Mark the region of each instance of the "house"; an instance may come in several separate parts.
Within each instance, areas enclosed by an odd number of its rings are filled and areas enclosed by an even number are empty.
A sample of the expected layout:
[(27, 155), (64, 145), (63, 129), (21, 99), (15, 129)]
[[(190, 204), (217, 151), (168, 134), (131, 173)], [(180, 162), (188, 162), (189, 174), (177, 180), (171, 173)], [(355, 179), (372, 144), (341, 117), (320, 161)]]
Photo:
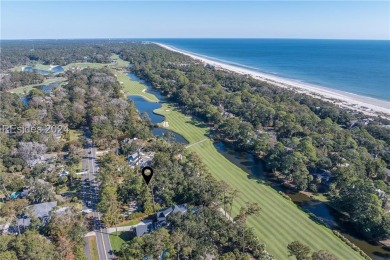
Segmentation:
[(172, 206), (160, 211), (156, 214), (157, 220), (155, 223), (153, 220), (144, 220), (138, 224), (135, 228), (136, 237), (137, 236), (142, 236), (155, 230), (169, 225), (166, 220), (167, 216), (172, 213), (179, 213), (183, 214), (187, 212), (187, 204), (183, 204), (181, 205), (176, 205)]
[[(53, 208), (57, 206), (57, 202), (55, 201), (53, 202), (49, 202), (37, 204), (26, 207), (26, 209), (31, 209), (31, 213), (34, 217), (38, 218), (43, 222), (41, 223), (46, 223), (49, 221), (50, 217), (50, 213), (53, 209)], [(14, 228), (16, 230), (21, 228), (23, 229), (28, 227), (31, 223), (31, 218), (27, 215), (25, 215), (18, 218), (17, 223), (16, 229)]]
[(153, 221), (151, 220), (145, 220), (138, 224), (135, 229), (136, 235), (137, 236), (143, 236), (145, 234), (152, 232), (154, 230), (153, 225)]
[(131, 138), (133, 139), (129, 138), (126, 138), (122, 140), (122, 143), (125, 144), (130, 144), (134, 141), (138, 139), (136, 138)]
[(140, 165), (138, 166), (143, 167), (150, 166), (155, 154), (155, 152), (149, 152), (145, 153), (141, 152), (136, 152), (131, 155), (128, 156), (128, 161), (131, 167), (134, 168), (134, 167)]
[(49, 163), (53, 162), (58, 158), (57, 154), (53, 153), (51, 154), (45, 154), (41, 155), (34, 159), (30, 160), (27, 161), (28, 164), (30, 168), (33, 168), (35, 165), (45, 163)]
[(133, 155), (128, 156), (128, 160), (131, 164), (131, 162), (135, 162), (139, 159), (140, 155), (139, 152), (136, 152), (132, 154)]
[(59, 174), (60, 177), (68, 176), (69, 174), (69, 172), (65, 170), (62, 170)]
[(157, 212), (156, 216), (158, 222), (162, 221), (166, 221), (167, 216), (172, 213), (179, 213), (183, 214), (187, 212), (187, 204), (183, 204), (181, 205), (175, 205), (167, 208), (161, 211)]
[(314, 176), (312, 177), (318, 178), (320, 179), (322, 184), (327, 185), (327, 186), (330, 185), (330, 181), (331, 181), (333, 177), (331, 172), (329, 170), (321, 169), (315, 169), (313, 170), (309, 170), (309, 172)]

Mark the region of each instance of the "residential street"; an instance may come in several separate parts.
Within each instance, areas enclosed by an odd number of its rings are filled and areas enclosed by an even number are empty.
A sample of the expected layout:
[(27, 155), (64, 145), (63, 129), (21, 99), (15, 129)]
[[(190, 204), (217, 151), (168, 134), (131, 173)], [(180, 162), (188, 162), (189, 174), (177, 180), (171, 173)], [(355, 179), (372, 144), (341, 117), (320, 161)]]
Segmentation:
[(99, 259), (115, 259), (112, 253), (112, 249), (108, 234), (105, 225), (101, 221), (101, 214), (97, 210), (97, 204), (99, 200), (99, 185), (97, 179), (95, 179), (98, 169), (96, 154), (96, 148), (94, 148), (92, 144), (84, 150), (83, 163), (83, 167), (86, 167), (88, 171), (86, 175), (83, 175), (83, 192), (84, 210), (91, 209), (93, 213), (94, 229), (96, 236), (96, 240), (99, 257)]

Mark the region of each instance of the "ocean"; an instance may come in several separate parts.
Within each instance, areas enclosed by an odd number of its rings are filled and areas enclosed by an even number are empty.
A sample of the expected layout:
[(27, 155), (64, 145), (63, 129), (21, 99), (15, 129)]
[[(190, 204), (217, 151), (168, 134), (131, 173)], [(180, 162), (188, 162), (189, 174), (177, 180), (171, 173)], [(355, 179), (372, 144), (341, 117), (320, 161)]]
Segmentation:
[(296, 80), (325, 87), (373, 98), (390, 101), (390, 41), (368, 40), (319, 40), (297, 39), (153, 39), (153, 41), (161, 43), (208, 58), (285, 78)]

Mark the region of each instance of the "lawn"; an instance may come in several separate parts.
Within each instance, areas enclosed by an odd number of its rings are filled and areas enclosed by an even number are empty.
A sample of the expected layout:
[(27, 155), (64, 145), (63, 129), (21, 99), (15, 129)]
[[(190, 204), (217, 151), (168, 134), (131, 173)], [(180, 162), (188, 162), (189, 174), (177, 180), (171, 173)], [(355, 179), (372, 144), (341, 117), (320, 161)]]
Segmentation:
[(135, 220), (131, 220), (125, 221), (123, 222), (118, 224), (117, 226), (119, 227), (130, 226), (135, 225), (141, 222), (140, 221), (139, 219), (133, 219)]
[(38, 69), (46, 70), (50, 70), (51, 66), (52, 65), (45, 65), (40, 63), (36, 63), (34, 67)]
[[(172, 130), (182, 135), (191, 143), (187, 147), (199, 155), (213, 176), (218, 180), (224, 180), (233, 188), (239, 190), (239, 196), (234, 202), (232, 216), (238, 214), (240, 207), (245, 206), (247, 202), (255, 202), (259, 204), (262, 210), (260, 215), (248, 218), (248, 226), (253, 228), (255, 233), (266, 246), (267, 250), (278, 259), (288, 259), (287, 245), (293, 241), (298, 240), (310, 246), (312, 250), (319, 250), (323, 249), (333, 253), (340, 259), (361, 259), (360, 255), (348, 246), (333, 234), (331, 230), (312, 221), (306, 213), (301, 210), (292, 202), (284, 198), (280, 195), (272, 188), (260, 183), (238, 167), (232, 163), (216, 150), (212, 142), (207, 136), (208, 128), (205, 124), (185, 115), (176, 109), (171, 105), (164, 103), (160, 109), (156, 109), (154, 112), (165, 116), (169, 125), (168, 129)], [(146, 88), (142, 84), (136, 83), (132, 84), (125, 84), (126, 93), (134, 95), (138, 94), (149, 99), (150, 95), (154, 97), (152, 100), (158, 99), (153, 95), (142, 91)], [(125, 82), (125, 80), (121, 80), (118, 74), (118, 80)]]
[(68, 134), (68, 138), (69, 142), (76, 141), (80, 138), (81, 135), (82, 137), (82, 132), (79, 130), (69, 130)]
[(23, 67), (26, 67), (23, 65), (19, 66), (16, 66), (10, 69), (10, 71), (18, 72), (22, 71)]
[[(248, 225), (253, 228), (255, 233), (266, 245), (268, 251), (278, 259), (288, 259), (287, 245), (294, 240), (298, 240), (308, 245), (314, 250), (325, 249), (335, 254), (340, 259), (360, 259), (359, 255), (339, 239), (328, 229), (310, 220), (308, 215), (302, 211), (292, 202), (285, 199), (270, 187), (260, 183), (220, 154), (215, 148), (211, 140), (207, 138), (208, 129), (204, 124), (186, 116), (167, 104), (163, 104), (156, 112), (165, 116), (169, 124), (168, 128), (184, 136), (191, 144), (187, 147), (199, 155), (213, 176), (218, 180), (224, 180), (233, 188), (239, 190), (240, 194), (234, 203), (233, 216), (237, 214), (241, 206), (245, 206), (246, 202), (257, 202), (261, 207), (261, 215), (248, 218)], [(144, 92), (146, 88), (143, 84), (133, 81), (123, 72), (115, 72), (119, 81), (123, 85), (125, 94), (130, 95), (139, 95), (151, 101), (158, 102), (157, 98), (152, 94)], [(114, 233), (109, 235), (114, 250), (118, 250), (124, 242), (130, 239), (130, 232), (118, 232), (119, 237)], [(65, 69), (73, 66), (86, 67), (103, 67), (109, 64), (83, 63), (68, 64)], [(120, 66), (121, 62), (116, 65)]]
[(115, 251), (119, 251), (122, 245), (123, 244), (130, 240), (132, 237), (131, 232), (129, 231), (121, 231), (117, 232), (110, 233), (109, 236), (112, 248)]
[(56, 78), (58, 77), (54, 78), (50, 78), (43, 81), (45, 82), (38, 84), (28, 85), (19, 87), (12, 89), (9, 90), (10, 93), (14, 93), (20, 95), (27, 94), (35, 87), (48, 84), (52, 82), (63, 81), (65, 81), (65, 78), (60, 77)]
[(115, 54), (110, 57), (116, 62), (115, 67), (127, 67), (129, 66), (129, 62), (125, 61), (121, 59), (120, 59), (119, 55)]
[(141, 96), (150, 101), (154, 102), (158, 102), (158, 100), (153, 94), (147, 93), (145, 92), (146, 88), (144, 85), (138, 82), (131, 80), (125, 73), (118, 71), (119, 72), (115, 72), (117, 77), (117, 79), (123, 87), (124, 93), (127, 95), (132, 95)]
[(101, 68), (107, 66), (108, 66), (111, 64), (99, 63), (81, 62), (79, 63), (71, 63), (67, 65), (63, 66), (63, 67), (65, 71), (68, 70), (73, 67), (86, 68)]
[(308, 245), (314, 250), (324, 249), (335, 254), (341, 259), (359, 259), (359, 255), (334, 235), (332, 231), (310, 220), (308, 215), (301, 210), (292, 202), (285, 199), (270, 187), (260, 183), (227, 159), (217, 151), (210, 139), (206, 139), (207, 128), (201, 123), (186, 116), (167, 104), (163, 104), (162, 108), (155, 110), (155, 112), (164, 115), (169, 123), (168, 128), (184, 136), (190, 143), (188, 148), (197, 153), (215, 178), (226, 182), (233, 188), (239, 190), (239, 197), (234, 201), (233, 214), (234, 217), (238, 212), (241, 206), (245, 206), (246, 202), (256, 202), (261, 206), (261, 215), (248, 218), (248, 225), (253, 228), (255, 233), (266, 245), (268, 251), (278, 259), (288, 259), (287, 249), (287, 245), (294, 240), (298, 240)]
[(91, 236), (89, 237), (88, 238), (88, 242), (90, 251), (91, 259), (94, 260), (99, 260), (99, 257), (97, 247), (96, 238), (95, 236)]

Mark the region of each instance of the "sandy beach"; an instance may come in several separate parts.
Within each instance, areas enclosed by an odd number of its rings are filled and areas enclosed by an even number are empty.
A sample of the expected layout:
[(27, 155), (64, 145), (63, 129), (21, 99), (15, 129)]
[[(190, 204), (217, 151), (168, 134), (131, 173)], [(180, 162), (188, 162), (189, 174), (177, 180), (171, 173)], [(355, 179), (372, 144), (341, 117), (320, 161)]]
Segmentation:
[(382, 116), (390, 119), (390, 102), (362, 96), (311, 84), (294, 80), (287, 79), (264, 73), (217, 61), (188, 52), (164, 44), (154, 43), (169, 50), (177, 52), (189, 56), (194, 59), (199, 60), (204, 63), (214, 66), (217, 68), (245, 75), (249, 75), (256, 79), (270, 83), (270, 84), (289, 89), (331, 102), (338, 106), (362, 112), (365, 114), (373, 116)]

